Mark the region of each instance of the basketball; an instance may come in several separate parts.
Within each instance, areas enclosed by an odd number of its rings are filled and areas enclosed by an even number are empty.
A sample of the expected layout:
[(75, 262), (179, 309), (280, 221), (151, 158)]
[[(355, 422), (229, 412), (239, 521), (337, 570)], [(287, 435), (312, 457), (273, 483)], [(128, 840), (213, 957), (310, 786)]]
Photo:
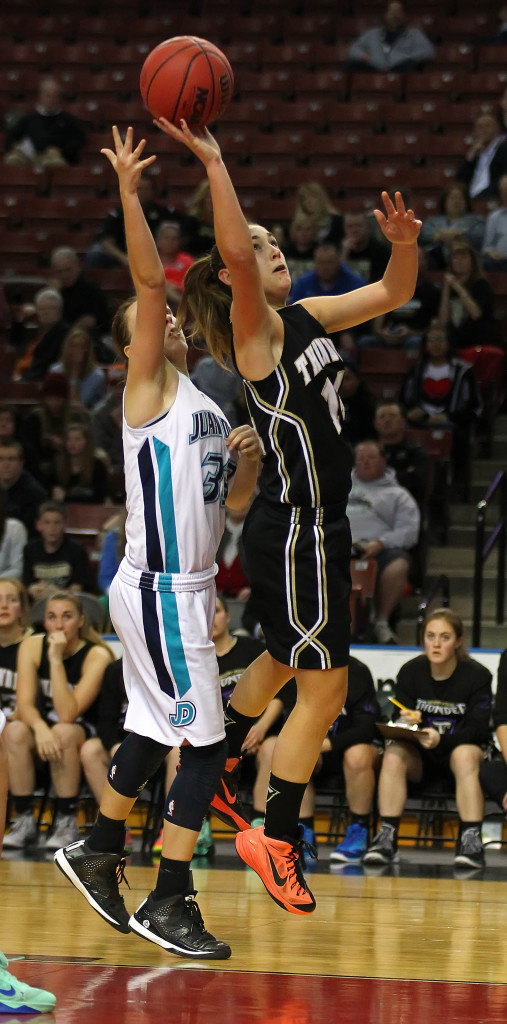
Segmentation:
[(233, 72), (227, 59), (220, 49), (209, 41), (191, 36), (177, 36), (169, 39), (159, 44), (148, 54), (141, 69), (140, 88), (143, 101), (150, 112), (155, 118), (163, 117), (178, 126), (182, 117), (191, 128), (199, 128), (216, 121), (225, 111), (232, 97), (234, 85)]

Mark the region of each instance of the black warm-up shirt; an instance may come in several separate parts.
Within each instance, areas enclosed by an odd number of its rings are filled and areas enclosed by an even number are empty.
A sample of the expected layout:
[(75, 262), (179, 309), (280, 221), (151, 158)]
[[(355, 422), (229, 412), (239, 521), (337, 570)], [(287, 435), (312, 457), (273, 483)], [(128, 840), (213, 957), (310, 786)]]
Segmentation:
[(468, 658), (458, 663), (450, 677), (445, 680), (434, 680), (431, 675), (429, 661), (424, 654), (404, 664), (398, 673), (395, 694), (398, 701), (408, 708), (422, 712), (422, 728), (433, 727), (442, 737), (436, 749), (440, 754), (450, 753), (457, 745), (468, 744), (485, 745), (491, 738), (490, 720), (492, 703), (491, 681), (492, 676), (488, 669), (473, 659)]

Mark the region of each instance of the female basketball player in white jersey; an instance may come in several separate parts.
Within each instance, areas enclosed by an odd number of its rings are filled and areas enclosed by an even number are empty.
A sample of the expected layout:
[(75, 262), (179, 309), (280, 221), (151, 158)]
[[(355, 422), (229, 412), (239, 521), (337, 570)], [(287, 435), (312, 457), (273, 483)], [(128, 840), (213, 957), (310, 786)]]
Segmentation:
[[(350, 452), (341, 437), (341, 406), (339, 392), (343, 363), (328, 333), (347, 329), (406, 302), (413, 294), (417, 271), (417, 238), (421, 224), (396, 193), (396, 206), (384, 191), (385, 213), (374, 211), (382, 232), (392, 244), (392, 256), (382, 280), (344, 295), (309, 298), (286, 308), (291, 278), (275, 238), (263, 226), (247, 225), (216, 141), (206, 129), (194, 136), (183, 120), (178, 128), (163, 119), (156, 123), (165, 133), (186, 146), (201, 160), (207, 171), (213, 205), (216, 246), (187, 272), (180, 321), (192, 320), (217, 360), (233, 359), (245, 383), (249, 411), (265, 448), (259, 495), (248, 514), (243, 533), (249, 580), (268, 649), (248, 668), (233, 693), (225, 719), (229, 756), (221, 787), (212, 803), (214, 810), (241, 830), (235, 842), (240, 856), (256, 870), (276, 903), (294, 913), (307, 913), (316, 907), (300, 869), (299, 806), (328, 728), (341, 711), (346, 695), (349, 636), (350, 532), (345, 512), (350, 482)], [(238, 807), (235, 774), (243, 742), (254, 720), (292, 674), (297, 678), (298, 701), (276, 741), (264, 828), (249, 829)]]
[[(257, 435), (248, 425), (231, 431), (221, 409), (194, 387), (186, 374), (186, 342), (166, 307), (164, 270), (136, 193), (141, 173), (156, 157), (141, 158), (144, 140), (133, 150), (131, 127), (123, 144), (117, 129), (113, 128), (115, 151), (103, 150), (118, 174), (130, 265), (137, 298), (118, 309), (113, 326), (113, 337), (128, 359), (123, 430), (127, 502), (126, 553), (109, 591), (111, 618), (123, 645), (123, 671), (129, 704), (124, 727), (130, 732), (113, 757), (96, 825), (89, 838), (57, 851), (54, 860), (85, 898), (112, 926), (123, 932), (133, 931), (182, 957), (223, 959), (230, 956), (230, 947), (206, 932), (195, 898), (189, 864), (202, 822), (225, 766), (226, 746), (216, 655), (211, 638), (215, 611), (214, 558), (224, 526), (225, 502), (235, 509), (245, 504), (256, 483), (260, 447)], [(130, 919), (117, 885), (124, 866), (123, 853), (126, 818), (142, 788), (173, 746), (181, 746), (180, 768), (168, 794), (161, 861), (156, 887)], [(230, 454), (239, 453), (237, 469)]]

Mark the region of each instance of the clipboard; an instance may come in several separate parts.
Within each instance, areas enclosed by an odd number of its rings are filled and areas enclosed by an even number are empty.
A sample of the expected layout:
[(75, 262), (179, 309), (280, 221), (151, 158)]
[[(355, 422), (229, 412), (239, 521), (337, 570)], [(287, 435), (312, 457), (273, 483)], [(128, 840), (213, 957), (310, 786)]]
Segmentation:
[(423, 730), (417, 725), (412, 726), (402, 725), (395, 723), (376, 722), (376, 726), (380, 732), (385, 738), (390, 739), (408, 740), (414, 742), (419, 742), (419, 735)]

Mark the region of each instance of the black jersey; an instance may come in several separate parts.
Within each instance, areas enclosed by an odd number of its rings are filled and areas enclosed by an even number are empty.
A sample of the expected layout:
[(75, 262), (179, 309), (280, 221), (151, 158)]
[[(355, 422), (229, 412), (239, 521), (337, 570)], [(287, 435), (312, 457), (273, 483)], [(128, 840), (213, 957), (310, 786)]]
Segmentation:
[(491, 690), (491, 673), (480, 663), (470, 658), (460, 661), (448, 679), (436, 680), (431, 677), (430, 663), (424, 654), (402, 665), (397, 677), (396, 698), (407, 707), (422, 712), (422, 726), (437, 729), (441, 737), (437, 749), (441, 753), (449, 753), (455, 747), (462, 744), (482, 745), (489, 742), (491, 735), (490, 720), (492, 699)]
[(233, 648), (225, 654), (217, 657), (222, 699), (225, 708), (239, 679), (245, 670), (266, 648), (260, 640), (254, 638), (239, 636)]
[(261, 381), (244, 380), (249, 413), (264, 445), (265, 453), (259, 484), (261, 493), (267, 500), (302, 507), (316, 507), (346, 503), (351, 483), (352, 456), (349, 448), (341, 436), (343, 409), (338, 393), (343, 373), (343, 363), (333, 341), (327, 336), (321, 325), (300, 303), (278, 310), (284, 324), (284, 339), (281, 359), (274, 371)]
[(15, 712), (16, 706), (17, 654), (21, 640), (6, 646), (0, 647), (0, 708), (8, 719)]
[[(48, 653), (48, 637), (44, 634), (42, 646), (41, 657), (38, 670), (39, 694), (39, 708), (41, 715), (45, 721), (51, 724), (58, 722), (58, 717), (53, 704)], [(73, 688), (78, 684), (82, 675), (83, 664), (88, 653), (94, 645), (90, 642), (85, 642), (83, 646), (75, 653), (63, 659), (63, 663), (68, 683)], [(80, 717), (77, 721), (95, 722), (98, 710), (98, 698)]]

